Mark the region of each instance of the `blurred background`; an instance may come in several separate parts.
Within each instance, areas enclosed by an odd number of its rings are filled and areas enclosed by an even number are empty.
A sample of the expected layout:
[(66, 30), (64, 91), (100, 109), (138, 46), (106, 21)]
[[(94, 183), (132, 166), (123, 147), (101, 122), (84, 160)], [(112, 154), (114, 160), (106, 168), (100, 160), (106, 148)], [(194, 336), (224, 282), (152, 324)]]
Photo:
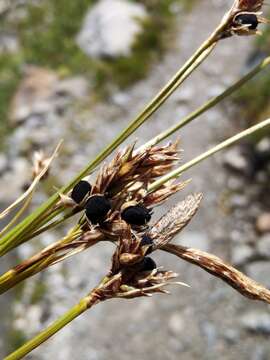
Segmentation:
[[(4, 208), (14, 200), (28, 184), (31, 177), (31, 161), (33, 152), (40, 149), (50, 154), (60, 139), (65, 139), (61, 154), (54, 164), (51, 175), (42, 185), (34, 200), (33, 208), (46, 199), (58, 187), (66, 183), (118, 133), (145, 105), (212, 31), (232, 2), (227, 0), (78, 0), (0, 0), (0, 207)], [(74, 360), (137, 359), (147, 360), (176, 359), (239, 359), (262, 360), (270, 358), (270, 313), (268, 305), (247, 300), (226, 285), (194, 266), (162, 253), (155, 256), (157, 264), (180, 273), (180, 280), (190, 284), (191, 288), (172, 288), (172, 295), (126, 301), (114, 300), (101, 304), (81, 317), (26, 358), (36, 360), (58, 359)], [(205, 194), (203, 204), (195, 219), (178, 237), (175, 242), (212, 252), (230, 262), (255, 279), (270, 287), (270, 134), (265, 133), (206, 161), (184, 175), (182, 179), (193, 178), (187, 192), (201, 191)], [(108, 269), (113, 247), (102, 244), (47, 270), (1, 297), (0, 302), (0, 357), (15, 349), (74, 304), (92, 288)], [(222, 41), (207, 61), (172, 97), (158, 113), (131, 138), (141, 144), (226, 88), (269, 53), (270, 33), (269, 29), (263, 29), (263, 36), (235, 38)], [(234, 133), (270, 116), (270, 73), (267, 69), (234, 96), (192, 123), (179, 133), (185, 162)], [(0, 261), (1, 273), (65, 234), (67, 225), (26, 244)], [(179, 193), (168, 206), (184, 197), (184, 193)], [(155, 216), (168, 210), (164, 205)]]

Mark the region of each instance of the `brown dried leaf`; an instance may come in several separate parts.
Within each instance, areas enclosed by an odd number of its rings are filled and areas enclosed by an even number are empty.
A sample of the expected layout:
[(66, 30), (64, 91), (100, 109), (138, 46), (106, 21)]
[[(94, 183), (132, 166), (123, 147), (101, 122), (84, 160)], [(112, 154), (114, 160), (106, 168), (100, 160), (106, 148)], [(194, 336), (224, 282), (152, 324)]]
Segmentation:
[(251, 279), (239, 271), (216, 256), (196, 249), (188, 248), (182, 246), (171, 244), (167, 244), (161, 249), (179, 257), (202, 268), (211, 274), (221, 279), (235, 289), (244, 296), (250, 299), (258, 300), (266, 302), (270, 305), (270, 291), (260, 284)]

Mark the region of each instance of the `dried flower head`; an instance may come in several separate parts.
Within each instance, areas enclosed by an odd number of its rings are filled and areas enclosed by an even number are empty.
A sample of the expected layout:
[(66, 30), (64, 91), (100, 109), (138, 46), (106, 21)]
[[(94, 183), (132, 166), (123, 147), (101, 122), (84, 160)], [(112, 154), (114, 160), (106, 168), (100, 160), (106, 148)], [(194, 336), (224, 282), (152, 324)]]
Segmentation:
[(248, 35), (253, 35), (260, 34), (260, 31), (258, 29), (258, 25), (261, 23), (269, 23), (269, 20), (261, 16), (262, 15), (261, 10), (263, 6), (264, 2), (261, 0), (236, 0), (234, 3), (232, 8), (225, 18), (226, 20), (226, 26), (222, 33), (221, 37), (224, 38), (229, 37), (233, 35), (241, 35), (239, 36)]
[(68, 197), (64, 196), (61, 197), (61, 204), (65, 206), (72, 206), (76, 212), (85, 209), (85, 220), (81, 222), (84, 232), (95, 229), (104, 233), (108, 239), (115, 241), (119, 232), (119, 228), (125, 223), (130, 225), (132, 230), (140, 232), (143, 231), (151, 219), (152, 210), (155, 206), (164, 202), (167, 198), (183, 188), (188, 183), (181, 183), (169, 182), (163, 185), (158, 189), (152, 192), (148, 192), (148, 188), (158, 177), (163, 175), (170, 171), (179, 159), (178, 142), (174, 142), (163, 146), (151, 146), (145, 149), (136, 151), (133, 145), (117, 153), (110, 163), (103, 165), (98, 173), (95, 181), (92, 181), (91, 188), (88, 182), (84, 181), (79, 182), (73, 189)]
[(122, 231), (119, 237), (118, 245), (112, 258), (112, 268), (107, 278), (112, 278), (116, 276), (117, 280), (120, 284), (117, 291), (113, 297), (121, 297), (130, 298), (150, 295), (156, 292), (168, 293), (162, 288), (174, 282), (170, 282), (178, 275), (171, 271), (161, 271), (152, 258), (146, 255), (164, 246), (178, 233), (185, 227), (195, 214), (202, 198), (201, 194), (189, 195), (186, 199), (177, 205), (165, 215), (152, 227), (146, 233), (140, 234), (135, 231), (124, 221), (122, 221)]

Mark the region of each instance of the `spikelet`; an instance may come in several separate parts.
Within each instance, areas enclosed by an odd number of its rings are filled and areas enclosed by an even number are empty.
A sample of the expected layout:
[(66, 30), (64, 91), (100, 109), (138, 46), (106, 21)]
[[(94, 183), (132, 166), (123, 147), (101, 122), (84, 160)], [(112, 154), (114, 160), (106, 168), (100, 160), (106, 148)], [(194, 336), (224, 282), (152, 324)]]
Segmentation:
[(166, 244), (189, 223), (196, 213), (198, 209), (202, 199), (202, 194), (194, 194), (186, 197), (186, 199), (179, 203), (174, 207), (159, 220), (151, 229), (148, 234), (152, 238), (154, 245), (154, 249), (160, 248)]
[[(260, 23), (269, 23), (269, 20), (261, 16), (262, 15), (261, 11), (265, 1), (259, 0), (236, 0), (233, 5), (229, 13), (225, 16), (226, 26), (222, 33), (221, 37), (224, 38), (229, 37), (235, 35), (243, 36), (252, 35), (260, 35), (261, 33), (257, 28)], [(238, 20), (241, 19), (241, 21)]]

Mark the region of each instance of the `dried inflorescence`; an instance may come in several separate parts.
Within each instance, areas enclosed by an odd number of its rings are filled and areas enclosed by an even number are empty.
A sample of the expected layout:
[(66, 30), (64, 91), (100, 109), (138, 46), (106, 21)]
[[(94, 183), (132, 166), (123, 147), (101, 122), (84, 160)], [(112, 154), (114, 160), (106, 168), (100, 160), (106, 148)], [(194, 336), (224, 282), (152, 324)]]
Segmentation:
[(170, 143), (164, 146), (152, 146), (146, 149), (139, 151), (135, 151), (134, 146), (129, 146), (124, 150), (117, 153), (110, 163), (103, 165), (98, 174), (95, 181), (90, 185), (86, 180), (81, 181), (74, 187), (69, 196), (64, 198), (64, 204), (72, 205), (75, 210), (84, 210), (84, 216), (81, 222), (81, 227), (84, 233), (83, 236), (86, 237), (88, 232), (99, 232), (103, 233), (107, 240), (115, 241), (119, 236), (122, 231), (122, 224), (129, 224), (131, 231), (140, 233), (146, 230), (152, 214), (154, 207), (162, 203), (170, 196), (183, 188), (187, 183), (169, 182), (163, 185), (158, 189), (152, 192), (148, 191), (149, 186), (159, 177), (170, 171), (179, 159), (178, 142), (172, 144)]
[(198, 210), (200, 202), (202, 198), (201, 194), (195, 194), (188, 197), (173, 208), (144, 233), (140, 234), (134, 232), (128, 224), (122, 223), (123, 232), (119, 238), (117, 247), (112, 259), (112, 268), (107, 278), (117, 278), (120, 285), (114, 295), (116, 297), (122, 297), (131, 298), (141, 296), (145, 296), (157, 292), (167, 293), (164, 287), (171, 284), (179, 284), (184, 285), (186, 284), (171, 281), (178, 275), (171, 271), (162, 271), (148, 255), (169, 243), (175, 235), (181, 231), (189, 222)]
[(185, 187), (188, 182), (181, 182), (169, 181), (155, 190), (149, 191), (151, 184), (171, 170), (179, 159), (178, 141), (162, 146), (152, 146), (136, 151), (133, 145), (118, 153), (108, 164), (103, 165), (96, 177), (95, 181), (90, 182), (85, 179), (76, 184), (68, 196), (61, 196), (61, 202), (57, 205), (72, 207), (74, 213), (84, 210), (83, 214), (75, 230), (70, 232), (62, 241), (48, 247), (13, 270), (18, 273), (27, 272), (28, 268), (35, 265), (38, 271), (45, 267), (52, 265), (84, 250), (100, 241), (113, 241), (116, 245), (116, 249), (112, 257), (112, 266), (105, 285), (95, 291), (98, 301), (113, 297), (130, 297), (149, 295), (156, 292), (167, 292), (162, 288), (171, 283), (177, 275), (171, 271), (164, 271), (157, 267), (154, 261), (149, 255), (169, 242), (191, 219), (197, 211), (202, 195), (191, 195), (175, 207), (151, 227), (149, 224), (154, 208), (164, 202), (169, 197)]
[(261, 23), (269, 23), (269, 20), (263, 17), (261, 11), (265, 1), (259, 0), (236, 0), (234, 3), (232, 8), (225, 18), (226, 25), (221, 34), (221, 38), (229, 37), (235, 34), (238, 35), (253, 35), (260, 34), (260, 31), (258, 29), (258, 25)]

